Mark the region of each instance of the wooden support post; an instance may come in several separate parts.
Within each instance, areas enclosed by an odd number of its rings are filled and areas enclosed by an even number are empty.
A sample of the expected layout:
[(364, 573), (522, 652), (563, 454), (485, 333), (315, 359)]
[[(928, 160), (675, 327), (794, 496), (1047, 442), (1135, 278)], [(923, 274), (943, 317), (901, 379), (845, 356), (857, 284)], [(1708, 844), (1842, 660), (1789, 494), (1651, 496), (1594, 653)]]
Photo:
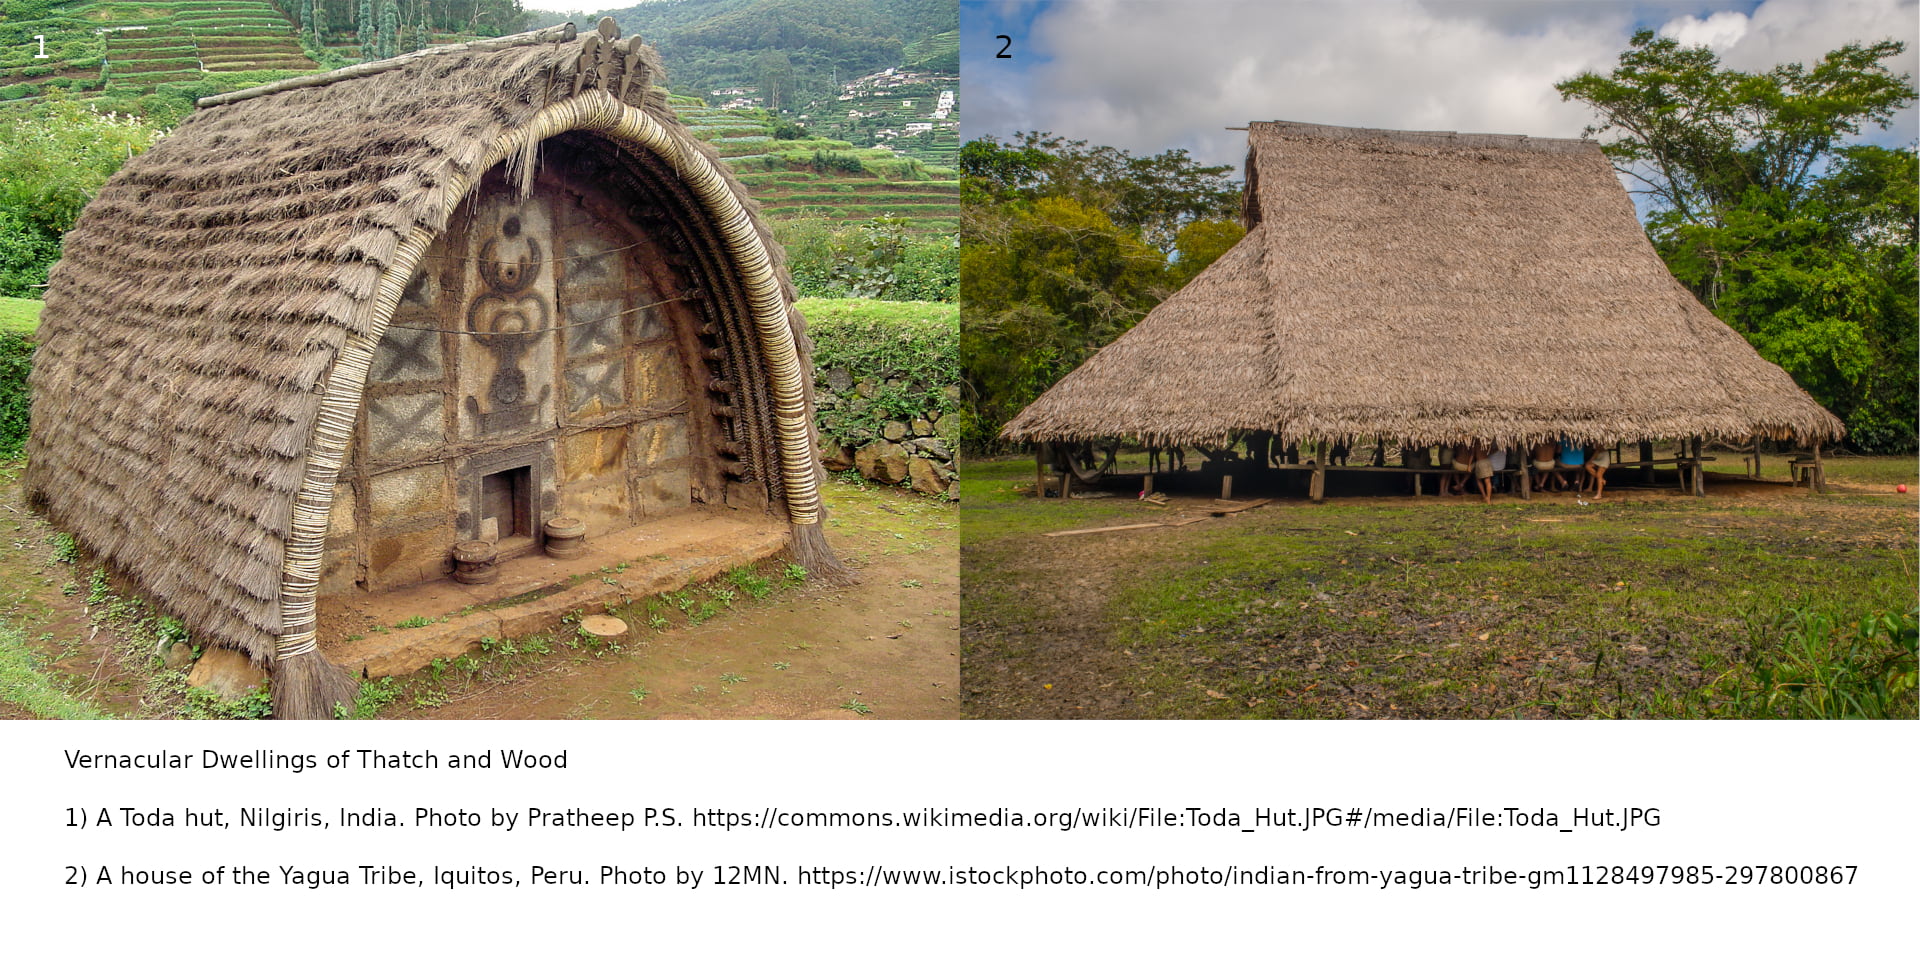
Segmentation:
[(1063, 504), (1070, 499), (1073, 473), (1070, 465), (1068, 470), (1064, 471), (1060, 474), (1061, 480), (1061, 489), (1060, 493)]
[(1328, 442), (1322, 441), (1317, 444), (1313, 475), (1310, 487), (1310, 496), (1313, 501), (1318, 502), (1323, 501), (1325, 497), (1326, 464), (1329, 447)]
[(1654, 458), (1654, 444), (1650, 441), (1641, 441), (1639, 445), (1639, 458), (1643, 465), (1641, 469), (1641, 484), (1652, 487), (1655, 481), (1655, 469), (1651, 462)]
[(1758, 480), (1761, 475), (1761, 448), (1762, 438), (1756, 435), (1752, 437), (1752, 478)]
[(1035, 486), (1036, 498), (1043, 500), (1045, 495), (1046, 455), (1047, 444), (1036, 444), (1036, 479)]
[(1222, 484), (1220, 496), (1220, 500), (1231, 500), (1232, 486), (1233, 478), (1231, 472), (1223, 472), (1222, 479)]
[(1142, 497), (1153, 494), (1154, 474), (1150, 472), (1145, 475), (1143, 482), (1142, 493)]
[(1529, 461), (1531, 455), (1531, 451), (1521, 451), (1517, 450), (1514, 452), (1523, 454), (1520, 459), (1518, 477), (1520, 488), (1520, 495), (1523, 500), (1530, 501), (1532, 492)]
[(1693, 472), (1694, 488), (1693, 492), (1696, 497), (1703, 497), (1705, 492), (1704, 465), (1702, 458), (1702, 439), (1696, 436), (1692, 439), (1691, 448), (1694, 463)]
[(1817, 492), (1824, 494), (1827, 490), (1824, 474), (1821, 451), (1821, 443), (1817, 441), (1812, 446), (1813, 459), (1811, 488)]

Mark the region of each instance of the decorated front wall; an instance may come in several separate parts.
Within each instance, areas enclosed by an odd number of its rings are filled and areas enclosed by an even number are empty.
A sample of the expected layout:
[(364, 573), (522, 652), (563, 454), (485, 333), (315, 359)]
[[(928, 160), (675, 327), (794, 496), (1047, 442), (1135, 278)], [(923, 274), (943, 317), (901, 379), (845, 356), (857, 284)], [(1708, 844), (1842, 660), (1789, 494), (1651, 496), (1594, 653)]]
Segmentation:
[(504, 558), (536, 551), (543, 521), (564, 515), (585, 521), (588, 538), (693, 507), (720, 478), (710, 452), (722, 440), (714, 427), (694, 301), (699, 295), (669, 245), (635, 225), (645, 201), (617, 203), (591, 182), (566, 175), (565, 164), (550, 164), (524, 200), (495, 172), (457, 212), (453, 226), (424, 257), (377, 351), (349, 460), (336, 489), (323, 591), (393, 586), (443, 576), (455, 541), (495, 538)]

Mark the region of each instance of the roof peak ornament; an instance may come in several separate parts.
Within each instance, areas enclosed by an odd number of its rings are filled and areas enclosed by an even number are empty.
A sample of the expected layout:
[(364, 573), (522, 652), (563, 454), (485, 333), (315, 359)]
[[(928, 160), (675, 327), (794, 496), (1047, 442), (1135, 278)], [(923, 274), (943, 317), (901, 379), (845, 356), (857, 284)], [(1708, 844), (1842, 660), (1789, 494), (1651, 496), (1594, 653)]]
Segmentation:
[(638, 86), (643, 96), (651, 86), (650, 68), (641, 56), (645, 44), (638, 35), (622, 40), (619, 25), (611, 16), (601, 18), (594, 31), (584, 37), (574, 73), (573, 95), (577, 96), (585, 89), (602, 89), (624, 102), (630, 88)]

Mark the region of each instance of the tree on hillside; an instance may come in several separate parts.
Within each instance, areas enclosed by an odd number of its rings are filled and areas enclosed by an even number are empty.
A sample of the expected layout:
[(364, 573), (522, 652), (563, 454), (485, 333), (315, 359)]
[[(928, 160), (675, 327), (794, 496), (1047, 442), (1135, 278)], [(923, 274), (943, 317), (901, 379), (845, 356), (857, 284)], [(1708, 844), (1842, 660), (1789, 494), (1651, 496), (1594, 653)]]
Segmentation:
[(759, 87), (766, 109), (779, 113), (788, 103), (787, 97), (793, 86), (794, 69), (790, 58), (785, 52), (774, 49), (763, 50), (755, 59), (755, 68)]
[(378, 48), (378, 56), (383, 59), (394, 57), (399, 53), (398, 37), (399, 19), (397, 7), (393, 0), (386, 0), (381, 13), (381, 21)]
[(360, 55), (363, 60), (377, 59), (377, 29), (375, 24), (373, 0), (360, 0), (359, 15), (357, 29), (357, 37)]
[(1912, 78), (1883, 65), (1905, 49), (1896, 41), (1845, 45), (1809, 67), (1791, 62), (1757, 74), (1725, 69), (1711, 50), (1642, 32), (1635, 35), (1611, 75), (1583, 74), (1556, 85), (1564, 99), (1585, 102), (1602, 117), (1587, 134), (1609, 136), (1602, 148), (1624, 175), (1639, 182), (1654, 208), (1645, 221), (1649, 236), (1675, 275), (1712, 310), (1849, 425), (1849, 442), (1866, 450), (1912, 450), (1920, 417), (1915, 336), (1916, 158), (1912, 145), (1894, 150), (1846, 143), (1865, 128), (1888, 126), (1895, 113), (1917, 99)]

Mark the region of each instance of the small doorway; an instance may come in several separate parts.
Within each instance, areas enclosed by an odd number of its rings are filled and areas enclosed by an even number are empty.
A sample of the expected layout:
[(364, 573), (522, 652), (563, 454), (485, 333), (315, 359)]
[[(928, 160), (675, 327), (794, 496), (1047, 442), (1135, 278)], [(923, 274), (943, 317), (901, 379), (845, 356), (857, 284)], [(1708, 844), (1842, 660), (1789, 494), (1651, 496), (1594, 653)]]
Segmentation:
[(532, 500), (532, 467), (520, 466), (485, 475), (481, 479), (479, 529), (480, 539), (495, 539), (503, 548), (515, 541), (530, 541), (534, 538)]

